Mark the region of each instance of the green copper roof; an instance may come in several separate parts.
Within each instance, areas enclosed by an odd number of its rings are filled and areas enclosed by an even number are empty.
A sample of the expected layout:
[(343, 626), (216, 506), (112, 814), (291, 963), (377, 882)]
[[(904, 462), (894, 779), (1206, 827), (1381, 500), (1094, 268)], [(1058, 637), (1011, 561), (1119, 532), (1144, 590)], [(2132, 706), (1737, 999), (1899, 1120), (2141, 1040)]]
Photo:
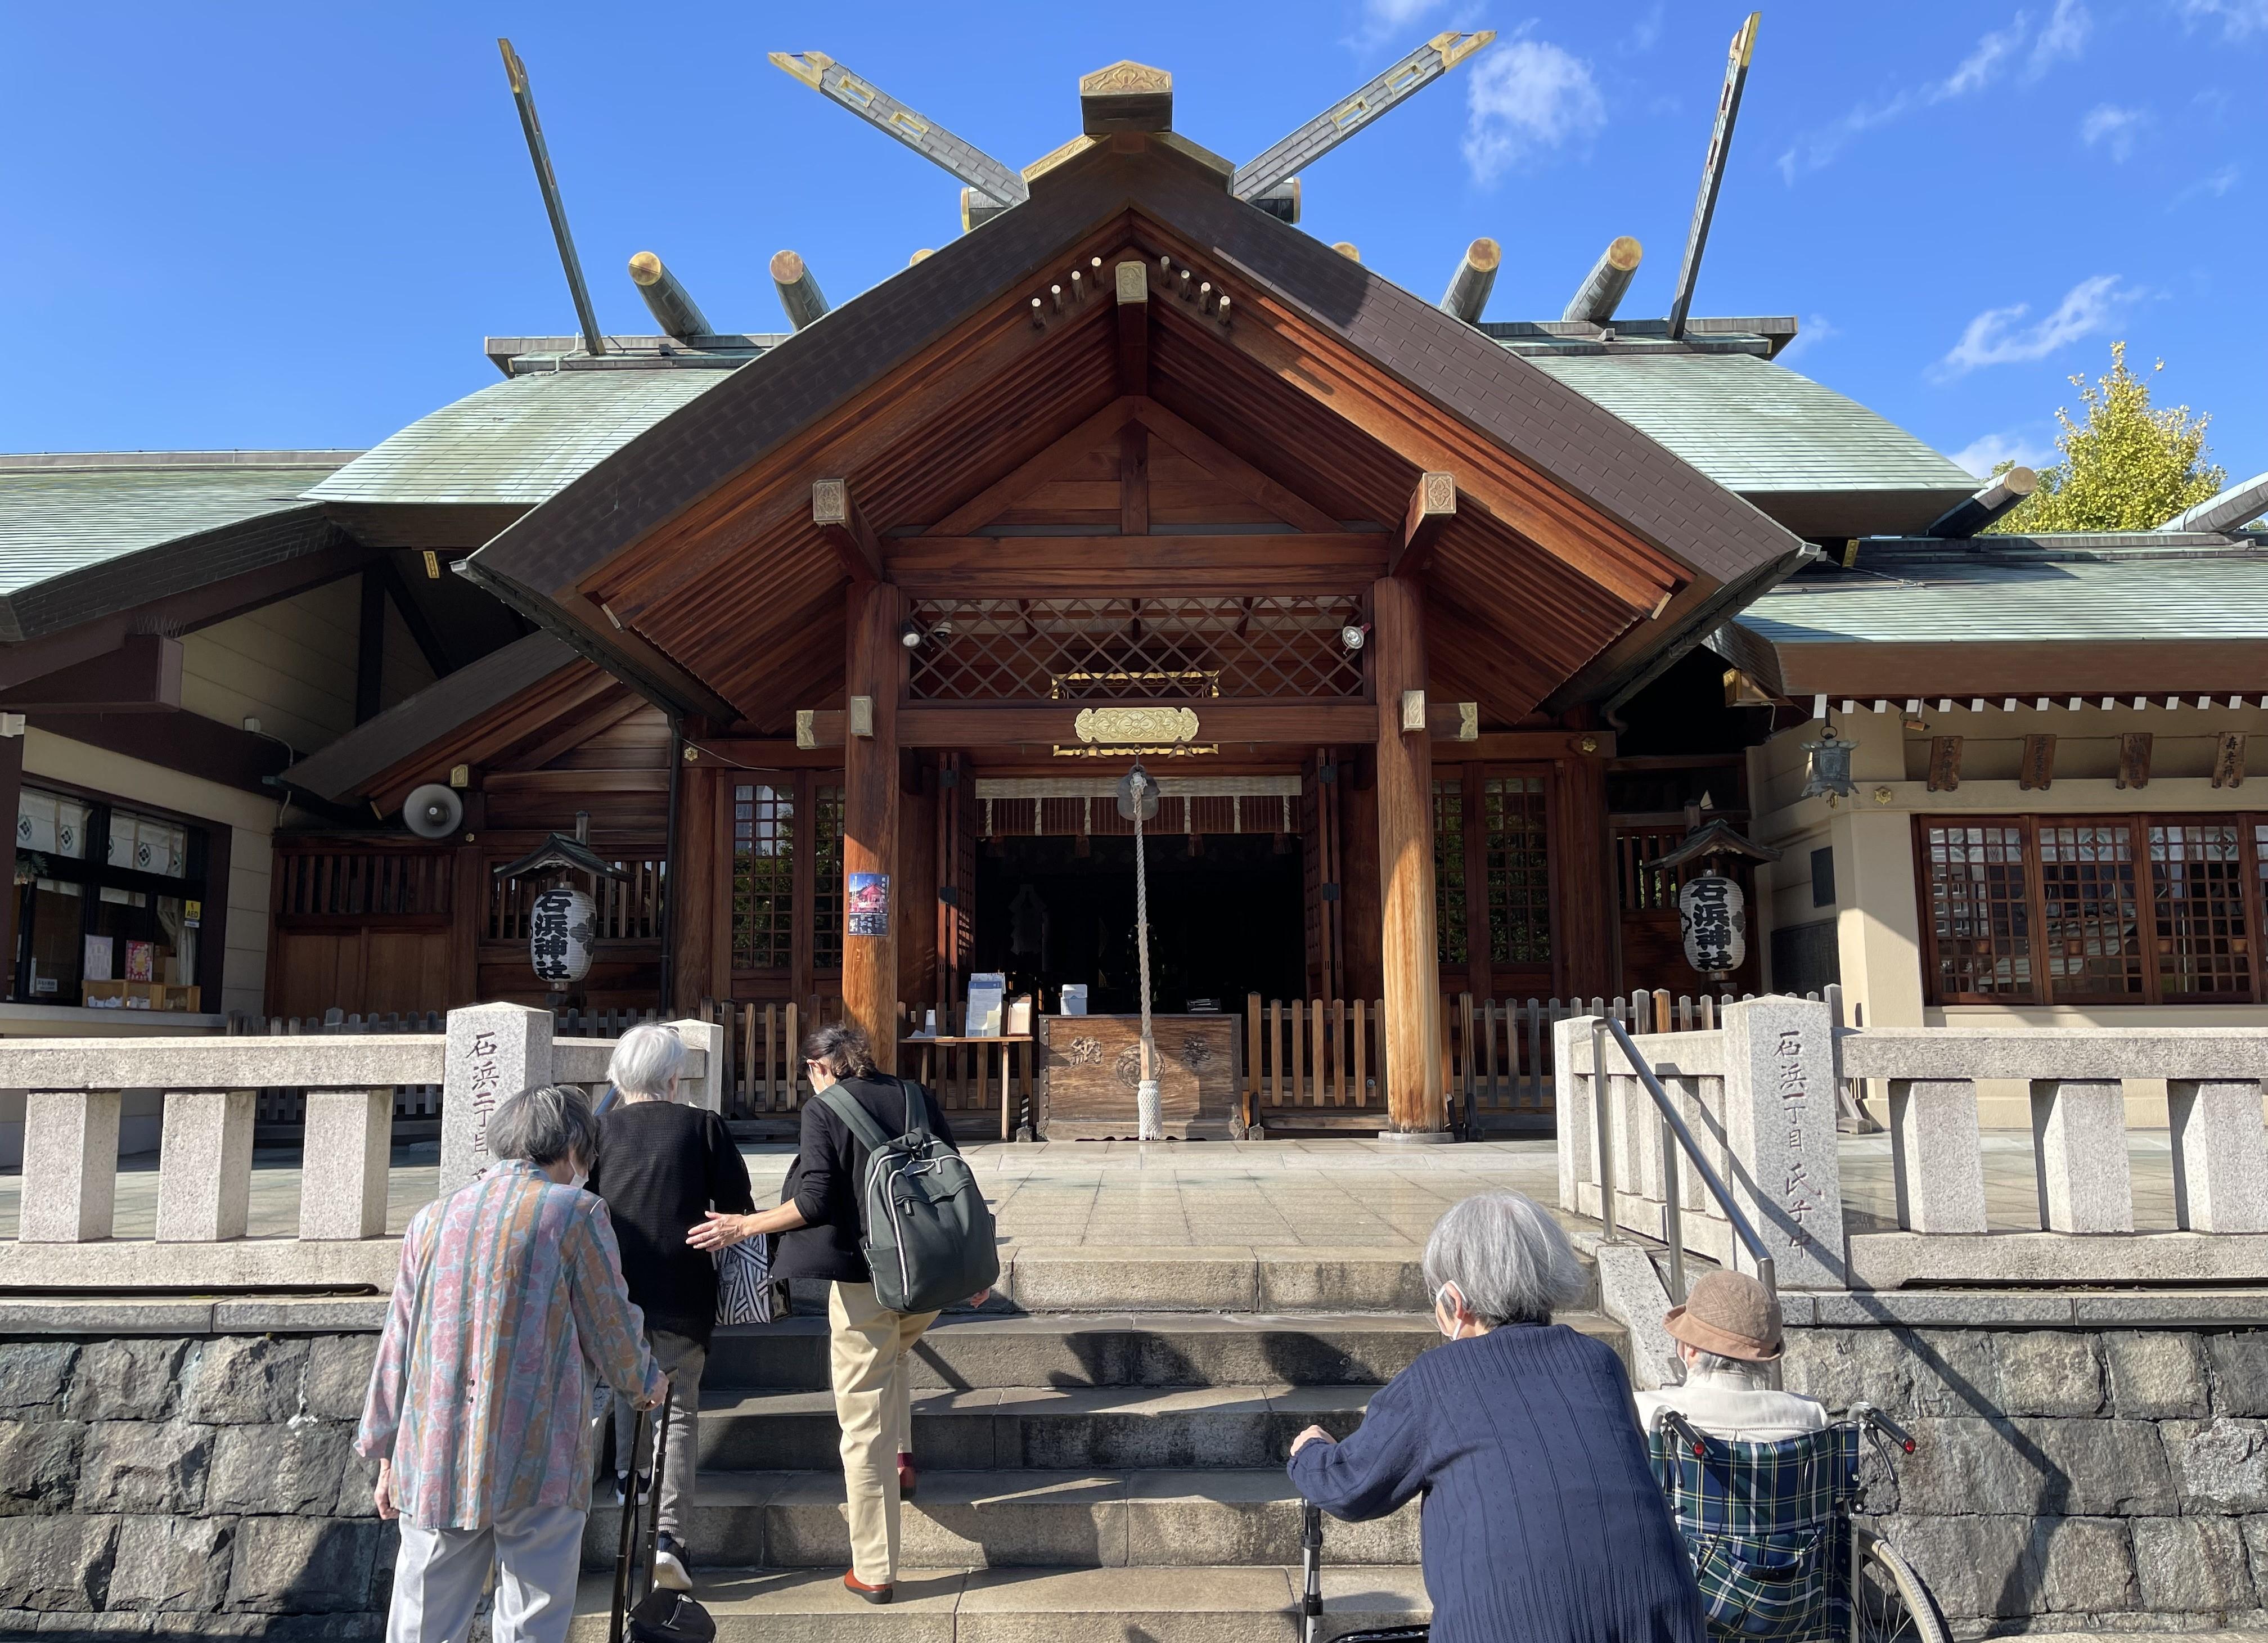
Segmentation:
[(326, 501), (382, 504), (536, 505), (634, 438), (732, 373), (721, 369), (569, 370), (520, 375), (480, 390), (410, 424), (306, 493)]
[(1645, 351), (1528, 355), (1528, 361), (1649, 436), (1726, 488), (1751, 497), (1779, 492), (1944, 490), (1946, 505), (1975, 490), (1979, 482), (1948, 459), (1859, 402), (1752, 353)]
[(308, 483), (351, 453), (260, 453), (274, 466), (239, 466), (231, 453), (134, 453), (0, 458), (0, 596), (11, 595), (40, 584), (194, 534), (306, 506), (300, 496)]
[(2268, 639), (2268, 555), (2252, 551), (2029, 564), (1892, 561), (1886, 574), (1866, 571), (1861, 570), (1807, 574), (1770, 590), (1738, 616), (1738, 624), (1775, 645), (2066, 642), (2072, 643)]

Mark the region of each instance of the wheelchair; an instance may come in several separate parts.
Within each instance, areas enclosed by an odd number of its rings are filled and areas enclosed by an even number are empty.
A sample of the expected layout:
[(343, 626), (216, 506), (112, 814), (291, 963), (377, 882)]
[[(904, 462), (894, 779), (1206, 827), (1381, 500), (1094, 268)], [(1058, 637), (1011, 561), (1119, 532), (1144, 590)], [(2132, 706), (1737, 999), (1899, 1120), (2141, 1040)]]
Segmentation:
[[(1736, 1443), (1702, 1433), (1674, 1411), (1663, 1410), (1646, 1435), (1653, 1470), (1693, 1560), (1713, 1643), (1951, 1643), (1942, 1614), (1918, 1575), (1889, 1543), (1853, 1521), (1864, 1444), (1870, 1440), (1883, 1455), (1916, 1450), (1912, 1438), (1870, 1405), (1859, 1403), (1817, 1433), (1773, 1443)], [(1302, 1514), (1302, 1643), (1322, 1637), (1322, 1512), (1310, 1503)], [(1427, 1643), (1430, 1627), (1416, 1625), (1341, 1636), (1337, 1643)]]
[(1662, 1410), (1647, 1434), (1651, 1461), (1694, 1562), (1712, 1639), (1721, 1643), (1949, 1643), (1943, 1615), (1919, 1577), (1891, 1544), (1853, 1520), (1864, 1444), (1870, 1440), (1883, 1458), (1916, 1450), (1912, 1438), (1871, 1405), (1856, 1403), (1819, 1432), (1771, 1443), (1734, 1442), (1701, 1433), (1674, 1410)]

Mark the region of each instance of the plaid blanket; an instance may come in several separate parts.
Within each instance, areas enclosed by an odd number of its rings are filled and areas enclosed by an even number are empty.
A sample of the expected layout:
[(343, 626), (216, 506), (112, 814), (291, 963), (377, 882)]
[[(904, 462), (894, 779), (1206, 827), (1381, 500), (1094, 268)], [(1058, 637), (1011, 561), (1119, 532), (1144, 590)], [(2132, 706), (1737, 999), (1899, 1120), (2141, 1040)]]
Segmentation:
[(1777, 1443), (1730, 1442), (1703, 1435), (1702, 1454), (1659, 1425), (1647, 1433), (1653, 1469), (1691, 1554), (1712, 1636), (1726, 1639), (1769, 1639), (1780, 1643), (1848, 1636), (1850, 1523), (1838, 1508), (1856, 1495), (1859, 1485), (1859, 1432), (1847, 1424)]

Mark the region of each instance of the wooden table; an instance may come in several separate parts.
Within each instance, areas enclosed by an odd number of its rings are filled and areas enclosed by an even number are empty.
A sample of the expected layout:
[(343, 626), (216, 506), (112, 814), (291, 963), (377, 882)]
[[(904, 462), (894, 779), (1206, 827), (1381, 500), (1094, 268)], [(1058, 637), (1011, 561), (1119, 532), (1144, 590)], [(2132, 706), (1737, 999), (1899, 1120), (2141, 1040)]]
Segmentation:
[(1013, 1077), (1014, 1056), (1007, 1050), (1010, 1046), (1032, 1044), (1035, 1041), (1031, 1034), (1014, 1035), (912, 1035), (900, 1040), (901, 1047), (918, 1047), (922, 1052), (922, 1070), (920, 1080), (925, 1087), (931, 1085), (934, 1069), (934, 1051), (938, 1047), (1002, 1046), (1002, 1140), (1012, 1139), (1016, 1103), (1013, 1099)]

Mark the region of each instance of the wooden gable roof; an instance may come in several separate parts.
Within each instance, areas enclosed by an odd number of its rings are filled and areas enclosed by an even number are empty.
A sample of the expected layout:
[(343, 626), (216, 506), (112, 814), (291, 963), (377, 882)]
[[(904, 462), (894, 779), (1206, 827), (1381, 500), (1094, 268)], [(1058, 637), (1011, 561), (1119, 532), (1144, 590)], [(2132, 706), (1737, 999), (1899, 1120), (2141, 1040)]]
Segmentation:
[[(1351, 586), (1385, 568), (1420, 474), (1454, 473), (1460, 505), (1423, 568), (1430, 605), (1441, 617), (1437, 663), (1504, 721), (1526, 713), (1620, 652), (1641, 659), (1742, 590), (1793, 567), (1802, 544), (1668, 451), (1477, 331), (1226, 193), (1226, 180), (1200, 161), (1152, 142), (1134, 153), (1101, 144), (1035, 180), (1031, 200), (822, 319), (639, 436), (474, 556), (475, 577), (675, 709), (770, 732), (842, 688), (843, 564), (811, 521), (812, 483), (844, 477), (886, 560), (915, 563), (966, 532), (1016, 528), (1008, 510), (969, 512), (1098, 416), (1168, 416), (1219, 468), (1233, 465), (1249, 500), (1280, 524), (1305, 522), (1298, 542), (1253, 538), (1259, 565), (1365, 533), (1377, 541), (1374, 563), (1350, 549)], [(1057, 302), (1054, 289), (1132, 258), (1151, 266), (1153, 286), (1209, 282), (1232, 313), (1155, 293), (1141, 382), (1127, 382), (1110, 291)], [(1042, 568), (1049, 549), (1005, 534), (992, 562)], [(1182, 570), (1153, 517), (1150, 568), (1175, 578)], [(1071, 449), (1061, 481), (1075, 484), (1091, 453)]]

